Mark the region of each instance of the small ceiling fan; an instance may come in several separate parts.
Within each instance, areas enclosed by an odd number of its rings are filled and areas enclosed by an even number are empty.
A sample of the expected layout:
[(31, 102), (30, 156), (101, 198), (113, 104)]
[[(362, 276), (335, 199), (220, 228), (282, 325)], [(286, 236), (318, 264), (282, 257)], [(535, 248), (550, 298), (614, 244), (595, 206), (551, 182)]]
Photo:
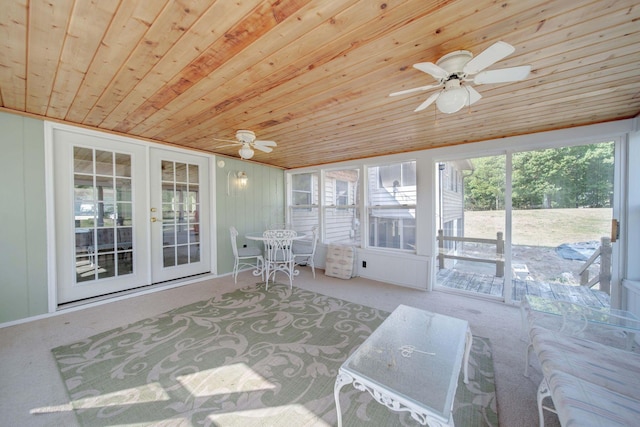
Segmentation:
[(532, 67), (528, 65), (484, 71), (484, 70), (514, 52), (515, 48), (506, 42), (498, 41), (476, 56), (465, 50), (455, 51), (441, 57), (436, 63), (426, 62), (414, 64), (413, 67), (434, 77), (439, 83), (391, 93), (389, 96), (396, 96), (423, 91), (444, 86), (442, 90), (432, 94), (413, 111), (417, 112), (425, 109), (435, 101), (437, 107), (441, 112), (450, 114), (476, 102), (482, 97), (470, 84), (476, 85), (513, 82), (526, 79)]
[(240, 145), (239, 155), (243, 159), (249, 159), (253, 157), (254, 153), (254, 148), (261, 151), (268, 153), (272, 152), (272, 148), (277, 146), (276, 142), (265, 140), (257, 140), (254, 132), (249, 130), (237, 130), (235, 135), (236, 141), (220, 139), (213, 139), (216, 141), (227, 142), (231, 143), (229, 144), (217, 147), (215, 148), (222, 148), (236, 145)]

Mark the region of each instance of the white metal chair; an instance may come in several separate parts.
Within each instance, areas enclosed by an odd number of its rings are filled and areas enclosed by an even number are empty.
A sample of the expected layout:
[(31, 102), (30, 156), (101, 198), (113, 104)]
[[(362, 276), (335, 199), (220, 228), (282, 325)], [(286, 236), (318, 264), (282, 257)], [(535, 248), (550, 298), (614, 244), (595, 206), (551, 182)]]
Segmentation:
[(302, 240), (294, 242), (293, 247), (293, 254), (296, 265), (309, 265), (312, 270), (313, 276), (315, 279), (315, 270), (314, 259), (317, 243), (319, 238), (318, 231), (318, 226), (314, 226), (312, 229), (312, 240), (310, 246), (308, 241)]
[(295, 274), (295, 264), (292, 250), (294, 238), (298, 235), (295, 230), (268, 230), (263, 233), (265, 248), (265, 260), (266, 288), (267, 290), (270, 278), (273, 274), (273, 281), (275, 284), (275, 276), (277, 272), (284, 272), (289, 278), (290, 288), (292, 288), (293, 277)]
[[(246, 247), (238, 248), (237, 243), (238, 230), (233, 226), (229, 226), (231, 242), (234, 258), (234, 263), (233, 272), (234, 282), (237, 283), (237, 278), (240, 268), (247, 267), (255, 267), (254, 275), (257, 275), (258, 270), (264, 281), (264, 258), (261, 249), (257, 247)], [(256, 263), (249, 262), (254, 259)]]

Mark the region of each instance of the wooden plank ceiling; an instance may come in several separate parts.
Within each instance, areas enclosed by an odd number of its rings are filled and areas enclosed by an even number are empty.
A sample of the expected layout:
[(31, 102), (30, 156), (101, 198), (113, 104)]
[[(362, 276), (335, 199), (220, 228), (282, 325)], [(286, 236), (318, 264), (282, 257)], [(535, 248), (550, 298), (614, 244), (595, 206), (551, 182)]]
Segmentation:
[[(252, 129), (259, 139), (275, 140), (278, 145), (271, 154), (257, 151), (253, 160), (287, 169), (557, 129), (634, 117), (640, 112), (640, 1), (451, 0), (266, 0), (262, 1), (194, 0), (2, 0), (0, 19), (0, 109), (37, 116), (204, 151), (238, 157), (238, 147), (223, 147), (212, 138), (233, 139), (236, 129)], [(435, 61), (446, 53), (465, 49), (477, 55), (499, 39), (515, 46), (515, 52), (488, 69), (531, 64), (532, 72), (524, 82), (475, 86), (483, 99), (457, 113), (446, 115), (431, 107), (419, 113), (412, 112), (431, 92), (389, 98), (389, 93), (436, 82), (432, 77), (411, 67), (416, 62)]]

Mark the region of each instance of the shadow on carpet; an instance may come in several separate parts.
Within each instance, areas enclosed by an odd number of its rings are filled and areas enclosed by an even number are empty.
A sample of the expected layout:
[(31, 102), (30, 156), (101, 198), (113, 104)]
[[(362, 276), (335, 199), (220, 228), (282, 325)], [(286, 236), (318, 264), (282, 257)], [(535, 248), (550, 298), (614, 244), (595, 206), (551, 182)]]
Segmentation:
[[(274, 286), (268, 291), (252, 286), (183, 307), (52, 350), (79, 423), (84, 426), (125, 425), (246, 426), (333, 426), (337, 419), (333, 390), (338, 369), (352, 351), (364, 341), (387, 316), (386, 312), (297, 288)], [(474, 337), (469, 369), (469, 384), (464, 385), (461, 374), (454, 404), (454, 421), (457, 426), (498, 426), (493, 362), (490, 342), (487, 338)], [(378, 403), (368, 394), (347, 386), (342, 389), (340, 396), (345, 426), (372, 425), (418, 425), (406, 412), (392, 412)]]

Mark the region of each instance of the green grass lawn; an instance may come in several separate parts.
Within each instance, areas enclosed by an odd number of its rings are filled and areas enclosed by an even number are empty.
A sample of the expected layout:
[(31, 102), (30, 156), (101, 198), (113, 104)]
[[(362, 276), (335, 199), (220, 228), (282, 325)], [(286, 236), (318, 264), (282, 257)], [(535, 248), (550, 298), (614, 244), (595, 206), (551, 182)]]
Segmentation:
[[(517, 245), (555, 247), (563, 243), (573, 243), (597, 240), (604, 236), (610, 236), (612, 213), (612, 208), (584, 208), (582, 209), (553, 209), (513, 210), (512, 215), (513, 219), (512, 231), (513, 235), (512, 244)], [(465, 236), (495, 239), (498, 231), (505, 232), (505, 211), (466, 211), (465, 216)]]

